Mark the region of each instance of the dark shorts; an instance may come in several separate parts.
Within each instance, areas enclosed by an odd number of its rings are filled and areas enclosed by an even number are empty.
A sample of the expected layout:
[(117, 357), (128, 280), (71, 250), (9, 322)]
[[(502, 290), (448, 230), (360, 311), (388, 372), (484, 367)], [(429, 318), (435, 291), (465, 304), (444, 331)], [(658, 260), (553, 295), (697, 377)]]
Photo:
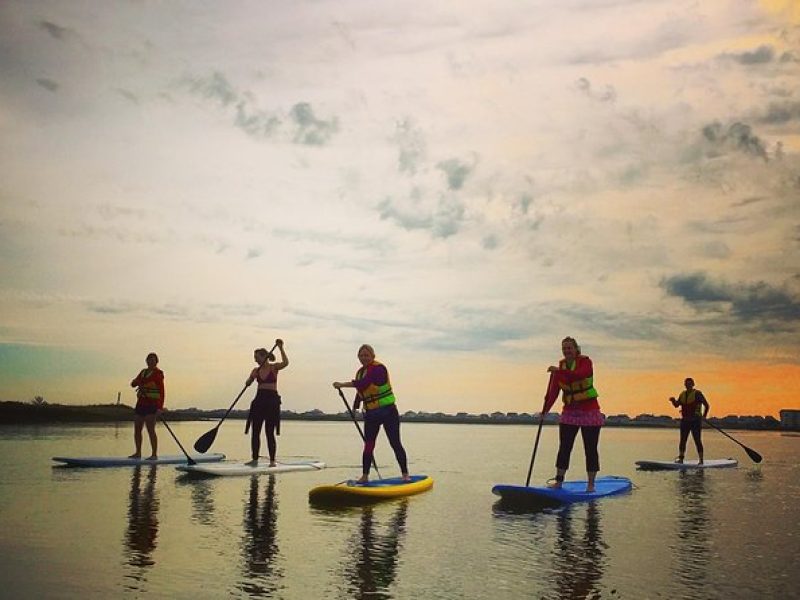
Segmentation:
[(138, 402), (134, 410), (136, 415), (143, 416), (153, 415), (157, 413), (158, 409), (158, 405), (148, 402)]

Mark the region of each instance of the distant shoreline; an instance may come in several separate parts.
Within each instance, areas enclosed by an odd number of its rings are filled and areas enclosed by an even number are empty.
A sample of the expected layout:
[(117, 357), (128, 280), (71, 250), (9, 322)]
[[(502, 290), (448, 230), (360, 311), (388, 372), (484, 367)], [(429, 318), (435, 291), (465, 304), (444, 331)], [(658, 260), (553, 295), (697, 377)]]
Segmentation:
[[(124, 404), (69, 405), (4, 401), (0, 403), (0, 425), (83, 423), (133, 422), (134, 415), (132, 407)], [(471, 424), (524, 424), (539, 425), (539, 413), (496, 413), (476, 415), (465, 413), (453, 415), (442, 413), (419, 413), (408, 411), (401, 416), (404, 422)], [(770, 416), (731, 416), (720, 418), (712, 417), (708, 420), (715, 425), (729, 429), (790, 431), (797, 431), (792, 428), (782, 427), (780, 421)], [(606, 426), (624, 427), (674, 428), (678, 426), (679, 419), (664, 415), (645, 415), (630, 417), (623, 415), (607, 416)], [(165, 411), (165, 417), (170, 421), (216, 421), (225, 414), (226, 409), (205, 410), (190, 408)], [(283, 410), (280, 417), (284, 420), (325, 421), (350, 421), (348, 412), (329, 414), (316, 409), (302, 413)], [(244, 420), (247, 416), (247, 410), (234, 410), (228, 415), (227, 419)], [(558, 415), (552, 413), (545, 416), (544, 424), (557, 424)]]

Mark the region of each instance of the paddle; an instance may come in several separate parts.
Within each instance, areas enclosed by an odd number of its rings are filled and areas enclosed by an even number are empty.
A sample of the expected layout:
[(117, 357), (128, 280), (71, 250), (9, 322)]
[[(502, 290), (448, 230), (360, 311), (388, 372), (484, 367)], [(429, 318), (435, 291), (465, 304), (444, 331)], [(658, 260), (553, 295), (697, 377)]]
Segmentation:
[[(356, 418), (355, 414), (349, 404), (340, 388), (339, 387), (338, 392), (346, 407), (350, 416), (357, 428), (362, 440), (366, 445), (366, 440), (363, 432)], [(378, 474), (379, 479), (383, 479), (378, 468), (377, 462), (376, 462), (373, 453), (372, 462), (377, 474)]]
[[(542, 410), (540, 413), (540, 417), (533, 451), (527, 475), (525, 487), (529, 487), (533, 468), (543, 424), (545, 414), (549, 411), (548, 402), (548, 394), (546, 393)], [(552, 373), (547, 388), (549, 392), (553, 379)]]
[[(244, 393), (248, 386), (246, 384), (237, 396), (226, 412), (216, 425), (215, 427), (198, 438), (194, 445), (195, 450), (200, 453), (204, 453), (208, 451), (215, 439), (220, 426), (234, 407)], [(271, 354), (277, 346), (277, 342), (268, 353)]]
[(206, 453), (215, 440), (219, 427), (234, 407), (247, 388), (249, 386), (245, 386), (237, 396), (231, 405), (223, 416), (215, 426), (215, 427), (199, 437), (194, 444), (194, 449), (200, 453)]
[(743, 444), (731, 436), (720, 428), (713, 424), (709, 421), (703, 417), (704, 422), (724, 435), (730, 439), (743, 448), (751, 459), (756, 463), (762, 462), (763, 458), (759, 453), (748, 447)]
[(181, 450), (187, 458), (189, 465), (195, 465), (196, 461), (190, 457), (182, 445), (171, 429), (166, 420), (164, 419), (162, 414), (159, 414), (159, 418), (164, 425), (167, 429)]

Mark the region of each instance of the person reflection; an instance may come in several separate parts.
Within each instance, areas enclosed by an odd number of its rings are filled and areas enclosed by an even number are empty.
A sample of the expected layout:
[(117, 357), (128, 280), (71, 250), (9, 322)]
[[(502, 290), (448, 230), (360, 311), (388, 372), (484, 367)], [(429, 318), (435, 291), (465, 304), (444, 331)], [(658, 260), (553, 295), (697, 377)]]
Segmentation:
[(148, 467), (136, 466), (132, 474), (128, 510), (128, 525), (125, 534), (125, 548), (127, 561), (130, 566), (138, 568), (131, 576), (137, 580), (141, 580), (146, 569), (154, 564), (152, 556), (157, 544), (159, 522), (158, 517), (159, 501), (155, 491), (156, 477), (158, 468), (153, 465)]
[(366, 506), (362, 509), (360, 525), (353, 542), (354, 554), (345, 564), (345, 574), (348, 590), (348, 597), (357, 599), (381, 597), (390, 597), (388, 590), (395, 580), (399, 554), (405, 532), (408, 507), (408, 498), (399, 501), (390, 519), (382, 529), (376, 531), (375, 506)]
[(586, 518), (582, 536), (576, 535), (573, 521), (574, 517), (573, 508), (568, 508), (557, 513), (557, 538), (554, 553), (554, 565), (557, 597), (567, 599), (599, 598), (602, 593), (600, 585), (606, 560), (604, 551), (607, 546), (603, 543), (599, 510), (595, 502), (591, 502), (586, 505)]
[(680, 504), (677, 508), (677, 540), (673, 547), (675, 561), (680, 580), (691, 589), (699, 593), (706, 591), (710, 549), (709, 542), (710, 532), (704, 469), (693, 471), (682, 471), (678, 473), (677, 486), (677, 495)]
[(272, 596), (279, 588), (279, 581), (283, 574), (282, 570), (278, 565), (277, 524), (277, 504), (275, 496), (275, 477), (271, 475), (267, 478), (262, 499), (260, 487), (261, 477), (251, 476), (247, 500), (245, 504), (244, 517), (244, 535), (241, 546), (243, 555), (244, 573), (244, 580), (240, 586), (242, 590), (251, 596)]

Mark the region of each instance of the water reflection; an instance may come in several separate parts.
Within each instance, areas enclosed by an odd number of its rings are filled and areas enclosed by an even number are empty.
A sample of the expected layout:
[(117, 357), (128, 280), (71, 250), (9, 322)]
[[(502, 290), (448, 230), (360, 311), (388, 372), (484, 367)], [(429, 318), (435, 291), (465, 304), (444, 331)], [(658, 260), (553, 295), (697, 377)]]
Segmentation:
[(398, 501), (388, 521), (382, 524), (378, 520), (376, 513), (386, 506), (366, 506), (361, 509), (359, 526), (348, 547), (348, 551), (343, 567), (347, 597), (356, 599), (371, 598), (391, 598), (389, 590), (396, 577), (400, 551), (405, 534), (409, 502), (407, 498)]
[(192, 521), (198, 524), (208, 526), (213, 525), (215, 521), (216, 508), (214, 498), (211, 481), (204, 479), (192, 480), (190, 488), (191, 492), (192, 517)]
[[(524, 564), (530, 579), (552, 587), (541, 591), (531, 590), (531, 597), (570, 599), (600, 598), (603, 594), (602, 582), (607, 562), (607, 545), (603, 539), (600, 508), (596, 502), (568, 506), (557, 509), (545, 507), (523, 509), (517, 505), (510, 505), (499, 502), (494, 507), (494, 514), (502, 526), (498, 530), (498, 541), (503, 549), (501, 559), (510, 573), (519, 575), (520, 564)], [(549, 555), (542, 550), (551, 544), (552, 549)]]
[(576, 532), (576, 511), (570, 509), (559, 512), (556, 521), (557, 536), (553, 556), (553, 566), (555, 573), (556, 591), (559, 598), (581, 599), (602, 597), (600, 586), (606, 561), (605, 552), (607, 547), (602, 538), (602, 530), (600, 524), (600, 513), (596, 502), (589, 502), (586, 506), (586, 513), (582, 532)]
[[(276, 485), (275, 477), (271, 475), (266, 479), (255, 476), (251, 477), (244, 513), (243, 528), (244, 534), (241, 545), (244, 570), (244, 580), (238, 587), (251, 596), (264, 597), (272, 596), (281, 586), (280, 581), (283, 576), (283, 570), (279, 565), (279, 550), (277, 542), (277, 504), (275, 490)], [(262, 496), (261, 481), (266, 481)]]
[(155, 489), (158, 467), (154, 465), (146, 467), (136, 466), (132, 472), (128, 508), (128, 523), (124, 538), (124, 550), (126, 562), (134, 569), (126, 576), (136, 581), (143, 581), (148, 568), (152, 566), (155, 562), (152, 555), (157, 546), (158, 530), (158, 516), (159, 502)]
[(710, 554), (710, 534), (709, 513), (707, 505), (708, 494), (706, 488), (705, 471), (700, 469), (693, 471), (679, 471), (676, 485), (677, 506), (677, 531), (676, 540), (671, 546), (676, 570), (680, 580), (690, 588), (699, 593), (707, 589)]

